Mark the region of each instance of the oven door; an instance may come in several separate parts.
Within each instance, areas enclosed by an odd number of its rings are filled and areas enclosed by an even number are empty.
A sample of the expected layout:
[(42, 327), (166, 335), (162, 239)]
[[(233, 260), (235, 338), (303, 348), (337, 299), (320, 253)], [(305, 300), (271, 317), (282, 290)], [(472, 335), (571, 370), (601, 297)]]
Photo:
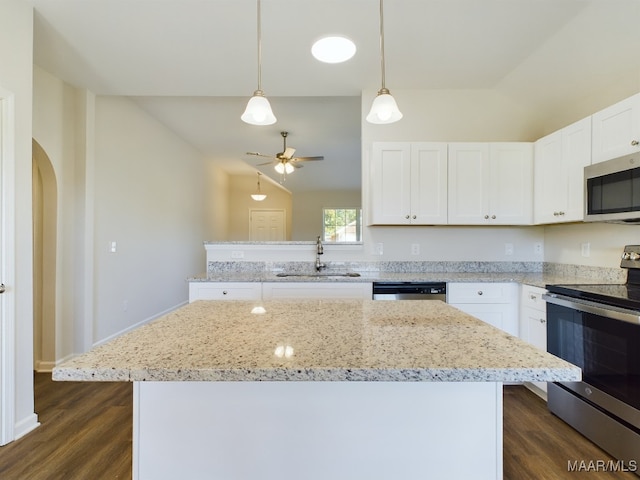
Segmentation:
[(548, 294), (543, 297), (547, 302), (547, 351), (580, 367), (583, 373), (583, 382), (564, 382), (560, 385), (574, 392), (591, 404), (619, 418), (636, 429), (640, 429), (640, 323), (637, 312), (630, 311), (555, 294)]

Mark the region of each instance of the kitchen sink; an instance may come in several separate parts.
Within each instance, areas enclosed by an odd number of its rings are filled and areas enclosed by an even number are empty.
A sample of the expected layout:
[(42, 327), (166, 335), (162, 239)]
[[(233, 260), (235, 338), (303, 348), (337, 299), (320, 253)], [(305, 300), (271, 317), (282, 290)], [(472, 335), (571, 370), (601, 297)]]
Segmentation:
[(324, 272), (310, 273), (290, 273), (283, 272), (275, 274), (278, 277), (358, 277), (362, 276), (358, 273), (351, 272), (339, 273)]

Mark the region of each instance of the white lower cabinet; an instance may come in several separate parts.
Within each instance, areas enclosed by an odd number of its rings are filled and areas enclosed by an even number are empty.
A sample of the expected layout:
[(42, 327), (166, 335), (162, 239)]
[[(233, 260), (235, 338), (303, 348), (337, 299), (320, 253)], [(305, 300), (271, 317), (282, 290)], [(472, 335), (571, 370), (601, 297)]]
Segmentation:
[(372, 283), (349, 282), (267, 282), (262, 284), (262, 296), (263, 300), (282, 299), (360, 299), (372, 299)]
[(447, 302), (451, 305), (514, 336), (519, 336), (518, 307), (518, 285), (514, 283), (447, 283)]
[(193, 302), (197, 300), (260, 300), (262, 297), (262, 284), (258, 282), (194, 282), (189, 282), (189, 303)]
[[(546, 340), (547, 338), (546, 303), (541, 297), (547, 291), (543, 288), (527, 285), (523, 285), (521, 291), (520, 328), (521, 338), (538, 348), (545, 351), (547, 350)], [(547, 389), (547, 382), (534, 382), (526, 385), (536, 387), (540, 390), (546, 393)], [(539, 393), (535, 388), (531, 388), (534, 392)]]

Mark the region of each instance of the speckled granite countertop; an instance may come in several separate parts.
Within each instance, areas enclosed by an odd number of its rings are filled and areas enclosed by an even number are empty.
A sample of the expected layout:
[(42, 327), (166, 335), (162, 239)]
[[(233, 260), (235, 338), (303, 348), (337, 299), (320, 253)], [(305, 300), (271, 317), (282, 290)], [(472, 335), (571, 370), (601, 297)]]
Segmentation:
[(348, 282), (352, 283), (357, 282), (367, 283), (388, 281), (427, 282), (432, 281), (455, 282), (513, 282), (545, 288), (547, 284), (583, 283), (603, 283), (590, 278), (529, 272), (522, 273), (504, 272), (493, 273), (489, 272), (464, 273), (452, 272), (443, 272), (439, 273), (431, 272), (406, 272), (402, 273), (388, 272), (361, 272), (359, 277), (329, 276), (314, 277), (310, 276), (301, 276), (279, 277), (273, 272), (250, 273), (246, 272), (222, 272), (224, 273), (197, 276), (187, 279), (191, 282)]
[[(523, 381), (575, 381), (581, 378), (580, 369), (441, 302), (385, 302), (350, 300), (295, 300), (267, 302), (231, 301), (197, 301), (54, 368), (53, 380), (88, 381), (454, 381), (518, 382)], [(255, 306), (262, 306), (266, 313), (251, 313)]]

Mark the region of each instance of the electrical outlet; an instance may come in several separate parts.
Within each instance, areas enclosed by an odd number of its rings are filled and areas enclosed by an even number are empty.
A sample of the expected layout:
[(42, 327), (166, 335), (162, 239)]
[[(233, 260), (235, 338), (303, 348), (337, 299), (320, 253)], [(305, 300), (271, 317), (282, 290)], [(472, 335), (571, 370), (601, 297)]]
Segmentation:
[(512, 243), (505, 243), (505, 255), (509, 256), (513, 255), (514, 251), (514, 248)]
[(240, 259), (244, 258), (244, 252), (242, 251), (232, 251), (231, 254), (231, 258), (234, 259)]
[(372, 253), (375, 255), (383, 255), (383, 243), (376, 243), (375, 245), (374, 243), (374, 248)]
[(539, 242), (535, 242), (534, 245), (533, 250), (535, 255), (542, 255), (543, 253), (543, 244)]
[(588, 243), (582, 243), (581, 246), (581, 255), (584, 257), (589, 257), (590, 255), (590, 243), (586, 242)]
[(411, 254), (414, 255), (419, 255), (420, 253), (420, 246), (421, 245), (413, 243), (415, 244), (411, 244)]
[(122, 303), (122, 308), (123, 312), (126, 312), (128, 309), (128, 300), (124, 299)]
[(110, 241), (108, 245), (108, 252), (111, 253), (116, 253), (117, 251), (117, 242), (115, 241)]

